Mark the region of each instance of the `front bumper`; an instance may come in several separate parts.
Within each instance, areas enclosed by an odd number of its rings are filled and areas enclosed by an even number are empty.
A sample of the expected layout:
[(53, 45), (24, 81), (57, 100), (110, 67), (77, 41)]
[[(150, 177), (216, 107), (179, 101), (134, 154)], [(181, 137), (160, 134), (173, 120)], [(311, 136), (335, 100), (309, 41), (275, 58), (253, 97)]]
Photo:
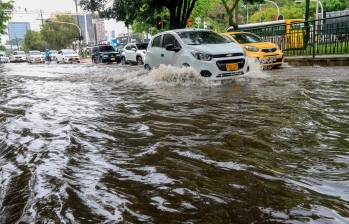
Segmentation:
[(43, 58), (32, 58), (28, 60), (29, 62), (34, 63), (42, 63), (46, 60)]
[(112, 54), (110, 55), (103, 55), (102, 57), (102, 61), (103, 63), (107, 62), (108, 63), (118, 62), (122, 59), (121, 58), (120, 54)]
[[(190, 66), (194, 68), (200, 75), (207, 78), (210, 80), (226, 80), (233, 79), (238, 76), (241, 76), (249, 72), (249, 67), (248, 60), (246, 60), (246, 58), (240, 56), (238, 57), (215, 58), (210, 61), (201, 61), (197, 60), (191, 65)], [(232, 71), (227, 71), (226, 66), (229, 63), (235, 63), (239, 64), (238, 66), (238, 70)]]
[(27, 62), (27, 58), (15, 58), (10, 62)]
[(247, 52), (247, 57), (251, 58), (255, 58), (261, 65), (262, 66), (267, 66), (282, 65), (284, 62), (284, 57), (283, 53), (279, 50), (278, 51), (270, 53), (258, 52)]
[(78, 57), (68, 57), (70, 58), (65, 58), (64, 61), (66, 63), (71, 63), (78, 62), (79, 63), (80, 62), (80, 58)]

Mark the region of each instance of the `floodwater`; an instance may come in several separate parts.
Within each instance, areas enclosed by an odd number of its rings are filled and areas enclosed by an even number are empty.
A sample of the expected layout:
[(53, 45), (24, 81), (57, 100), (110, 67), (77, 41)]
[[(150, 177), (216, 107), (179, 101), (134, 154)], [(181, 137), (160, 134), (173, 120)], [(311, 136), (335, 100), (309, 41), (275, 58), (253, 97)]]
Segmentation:
[(188, 70), (165, 67), (148, 74), (138, 67), (78, 65), (42, 65), (8, 64), (0, 66), (0, 223), (108, 223), (345, 223), (349, 223), (349, 68), (286, 68), (279, 70), (263, 72), (256, 70), (249, 76), (229, 83), (208, 83)]

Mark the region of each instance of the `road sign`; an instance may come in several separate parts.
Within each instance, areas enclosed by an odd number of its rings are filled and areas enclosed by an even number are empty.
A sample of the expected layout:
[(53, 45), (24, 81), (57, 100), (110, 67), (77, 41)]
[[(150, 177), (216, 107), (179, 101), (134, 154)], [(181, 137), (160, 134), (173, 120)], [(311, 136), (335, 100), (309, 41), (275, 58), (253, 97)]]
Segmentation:
[(190, 26), (194, 25), (193, 24), (193, 19), (191, 18), (190, 17), (187, 21), (187, 25)]

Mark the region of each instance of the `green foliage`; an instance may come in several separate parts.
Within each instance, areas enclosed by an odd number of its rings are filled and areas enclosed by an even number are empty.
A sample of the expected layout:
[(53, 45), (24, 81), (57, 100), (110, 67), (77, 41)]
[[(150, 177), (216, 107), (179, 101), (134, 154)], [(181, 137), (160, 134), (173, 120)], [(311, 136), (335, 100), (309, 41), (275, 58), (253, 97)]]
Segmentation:
[(4, 1), (0, 0), (0, 34), (3, 34), (6, 28), (6, 23), (11, 17), (9, 12), (12, 11), (13, 7), (13, 3), (12, 1), (6, 2), (2, 2)]
[(347, 0), (324, 0), (322, 1), (323, 5), (325, 11), (337, 11), (347, 9), (345, 8), (349, 7), (349, 1)]
[(62, 15), (58, 15), (52, 20), (50, 20), (46, 21), (41, 31), (42, 36), (44, 41), (46, 41), (48, 48), (57, 50), (65, 48), (71, 45), (73, 41), (77, 40), (79, 37), (79, 32), (78, 28), (73, 25), (64, 24), (56, 23), (54, 22), (57, 21), (71, 23), (75, 23), (75, 19), (71, 16)]
[[(277, 9), (272, 5), (262, 5), (260, 10), (256, 11), (250, 18), (250, 22), (252, 23), (259, 22), (264, 22), (277, 20)], [(295, 4), (293, 5), (288, 5), (280, 8), (280, 12), (282, 16), (283, 15), (285, 19), (297, 19), (304, 18), (304, 6), (302, 5)]]
[(39, 32), (31, 31), (31, 30), (27, 32), (25, 37), (23, 47), (25, 51), (33, 50), (44, 51), (47, 46), (47, 44), (44, 40), (43, 35)]
[(0, 45), (0, 51), (6, 51), (6, 47), (2, 45)]
[(186, 26), (187, 19), (189, 18), (198, 0), (113, 0), (113, 3), (111, 7), (107, 6), (110, 1), (106, 0), (81, 0), (80, 4), (85, 10), (94, 11), (98, 11), (101, 17), (108, 18), (113, 18), (119, 21), (124, 21), (127, 26), (131, 25), (135, 22), (140, 22), (147, 23), (153, 25), (156, 20), (157, 15), (164, 13), (168, 13), (169, 17), (169, 28), (182, 28)]

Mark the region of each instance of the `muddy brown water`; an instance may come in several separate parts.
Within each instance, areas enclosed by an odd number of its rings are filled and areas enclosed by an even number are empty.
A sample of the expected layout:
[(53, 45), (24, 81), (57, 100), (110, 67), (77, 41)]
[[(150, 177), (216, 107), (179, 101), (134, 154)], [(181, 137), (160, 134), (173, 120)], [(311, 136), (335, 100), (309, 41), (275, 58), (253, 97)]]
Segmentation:
[(219, 84), (208, 83), (183, 69), (163, 68), (148, 74), (138, 67), (75, 65), (41, 65), (9, 64), (0, 66), (0, 223), (196, 223), (349, 223), (349, 68), (287, 68), (263, 73), (256, 71), (249, 77), (241, 78), (231, 83)]

